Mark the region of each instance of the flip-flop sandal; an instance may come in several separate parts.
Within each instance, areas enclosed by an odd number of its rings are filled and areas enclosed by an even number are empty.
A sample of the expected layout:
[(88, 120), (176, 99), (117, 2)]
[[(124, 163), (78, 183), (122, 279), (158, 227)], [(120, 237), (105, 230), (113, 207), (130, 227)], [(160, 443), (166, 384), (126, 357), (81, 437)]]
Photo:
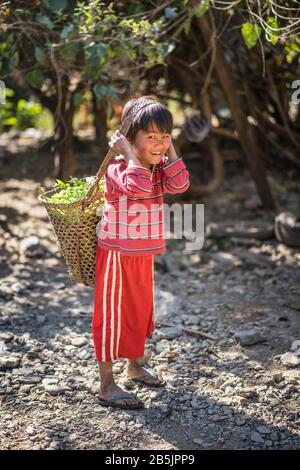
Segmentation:
[(112, 396), (110, 400), (106, 400), (99, 398), (98, 400), (101, 405), (104, 406), (108, 407), (108, 406), (120, 408), (125, 409), (133, 409), (142, 408), (144, 405), (142, 401), (139, 401), (135, 403), (130, 404), (128, 403), (118, 403), (119, 400), (129, 400), (136, 397), (131, 397), (127, 395), (121, 394), (122, 395), (118, 395)]
[(138, 382), (151, 387), (158, 387), (162, 385), (162, 382), (158, 379), (155, 377), (151, 377), (144, 375), (146, 376), (131, 377), (131, 380), (134, 382)]

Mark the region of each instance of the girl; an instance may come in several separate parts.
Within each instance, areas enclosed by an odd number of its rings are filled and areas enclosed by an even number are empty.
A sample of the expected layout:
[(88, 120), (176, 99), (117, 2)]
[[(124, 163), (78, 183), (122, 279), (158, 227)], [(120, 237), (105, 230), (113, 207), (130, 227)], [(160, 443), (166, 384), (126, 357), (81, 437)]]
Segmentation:
[(106, 181), (104, 209), (99, 231), (96, 258), (96, 275), (92, 329), (96, 360), (99, 366), (100, 380), (100, 403), (104, 406), (113, 406), (123, 408), (139, 408), (144, 405), (137, 397), (126, 392), (116, 384), (113, 377), (112, 364), (115, 359), (127, 358), (127, 374), (133, 380), (149, 386), (158, 386), (162, 383), (153, 375), (138, 364), (138, 359), (143, 356), (146, 337), (151, 337), (154, 330), (155, 318), (154, 293), (154, 254), (166, 253), (164, 230), (163, 193), (181, 193), (187, 190), (190, 184), (188, 171), (182, 159), (177, 156), (171, 137), (173, 118), (168, 109), (152, 97), (146, 96), (127, 101), (122, 114), (122, 122), (131, 111), (135, 113), (126, 137), (117, 130), (109, 141), (109, 145), (118, 155), (110, 162), (105, 175)]

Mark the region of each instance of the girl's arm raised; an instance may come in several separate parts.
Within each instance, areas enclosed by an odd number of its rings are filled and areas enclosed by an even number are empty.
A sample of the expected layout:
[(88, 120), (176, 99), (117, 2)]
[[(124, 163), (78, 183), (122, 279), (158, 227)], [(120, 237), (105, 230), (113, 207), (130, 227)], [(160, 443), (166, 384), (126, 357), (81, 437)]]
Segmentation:
[(167, 153), (168, 159), (166, 163), (162, 168), (162, 185), (164, 193), (174, 194), (178, 193), (182, 193), (186, 191), (190, 186), (189, 173), (182, 159), (178, 157), (178, 156), (171, 140), (171, 143)]
[(123, 162), (111, 162), (107, 169), (107, 174), (110, 179), (112, 184), (116, 185), (126, 196), (143, 197), (149, 196), (152, 191), (151, 172), (150, 170), (142, 166), (136, 156), (131, 145), (125, 136), (124, 136), (117, 130), (111, 138), (109, 144), (109, 145), (115, 152), (119, 152), (124, 156), (127, 163)]
[(143, 197), (149, 196), (152, 191), (151, 171), (144, 167), (132, 164), (127, 166), (125, 162), (112, 162), (108, 167), (107, 174), (113, 184), (117, 186), (126, 196)]

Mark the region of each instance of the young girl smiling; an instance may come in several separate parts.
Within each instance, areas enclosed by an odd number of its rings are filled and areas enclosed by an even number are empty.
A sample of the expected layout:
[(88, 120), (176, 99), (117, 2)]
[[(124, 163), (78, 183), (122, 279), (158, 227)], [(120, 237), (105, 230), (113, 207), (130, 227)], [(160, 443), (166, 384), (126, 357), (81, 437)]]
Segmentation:
[(122, 122), (132, 109), (139, 108), (132, 120), (126, 137), (116, 130), (108, 144), (117, 155), (110, 163), (105, 174), (106, 182), (104, 209), (99, 232), (96, 259), (96, 277), (92, 329), (96, 359), (98, 363), (100, 376), (100, 403), (104, 406), (113, 406), (123, 408), (140, 408), (144, 404), (137, 397), (124, 391), (114, 381), (112, 364), (115, 359), (127, 358), (127, 374), (134, 381), (150, 386), (161, 386), (161, 381), (137, 363), (143, 355), (146, 338), (153, 334), (155, 323), (154, 281), (154, 255), (165, 253), (163, 198), (164, 193), (181, 193), (186, 191), (190, 184), (188, 172), (182, 158), (178, 157), (171, 138), (173, 123), (172, 115), (168, 109), (153, 97), (146, 96), (127, 101), (122, 114)]

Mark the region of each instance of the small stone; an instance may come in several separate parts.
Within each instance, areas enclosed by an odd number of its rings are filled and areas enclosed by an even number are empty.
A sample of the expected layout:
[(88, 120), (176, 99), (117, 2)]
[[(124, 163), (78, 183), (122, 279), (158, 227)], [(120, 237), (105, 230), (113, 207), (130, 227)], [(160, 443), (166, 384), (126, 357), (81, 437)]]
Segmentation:
[(210, 416), (210, 420), (214, 422), (219, 422), (220, 418), (221, 417), (217, 414), (212, 415)]
[(190, 404), (191, 404), (192, 408), (197, 409), (201, 408), (200, 407), (200, 404), (197, 399), (193, 398)]
[(157, 334), (158, 332), (158, 337), (162, 339), (173, 339), (182, 336), (182, 327), (176, 326), (174, 327), (170, 327), (162, 328), (158, 329)]
[(146, 421), (144, 417), (142, 416), (138, 416), (136, 419), (136, 423), (139, 424), (144, 425), (142, 426), (146, 425)]
[(51, 448), (49, 449), (55, 450), (59, 448), (59, 442), (55, 441), (51, 442), (51, 443), (49, 447)]
[(215, 380), (214, 384), (216, 388), (220, 388), (222, 385), (224, 381), (221, 377), (219, 377)]
[(27, 426), (26, 431), (26, 432), (28, 435), (32, 435), (34, 434), (34, 430), (33, 426)]
[(8, 352), (8, 347), (7, 347), (5, 342), (4, 341), (0, 341), (0, 354), (2, 354), (6, 353), (7, 350)]
[(199, 438), (194, 438), (193, 437), (192, 442), (198, 445), (202, 445), (203, 444), (203, 440)]
[(24, 254), (29, 257), (33, 257), (38, 256), (43, 254), (44, 249), (40, 242), (40, 239), (36, 236), (31, 236), (23, 239), (20, 244), (20, 251)]
[(207, 378), (206, 380), (206, 377), (202, 377), (198, 379), (198, 387), (199, 387), (203, 386), (206, 382)]
[(127, 429), (127, 427), (125, 421), (121, 421), (119, 426), (120, 430), (125, 432)]
[(28, 376), (33, 374), (33, 369), (27, 368), (17, 368), (12, 370), (12, 374), (15, 375)]
[(243, 426), (245, 424), (246, 420), (243, 418), (237, 418), (236, 423), (237, 426)]
[(45, 384), (44, 387), (45, 391), (49, 393), (50, 395), (55, 396), (60, 395), (58, 394), (63, 394), (67, 391), (71, 391), (71, 388), (67, 387), (67, 386), (51, 384)]
[(258, 443), (263, 443), (264, 441), (258, 432), (254, 431), (251, 434), (250, 439), (251, 437), (251, 441)]
[(41, 324), (45, 322), (46, 321), (46, 317), (43, 315), (37, 315), (36, 318), (37, 322)]
[(8, 332), (0, 332), (0, 341), (4, 341), (6, 343), (10, 342), (14, 337), (14, 335), (12, 333)]
[(170, 351), (170, 343), (166, 339), (162, 339), (156, 343), (156, 351), (158, 354), (166, 350), (169, 351)]
[(164, 404), (163, 403), (160, 407), (160, 412), (163, 413), (168, 413), (169, 409), (168, 405)]
[(26, 290), (27, 286), (18, 282), (16, 282), (11, 285), (11, 290), (16, 293), (20, 293)]
[[(294, 340), (290, 349), (292, 352), (296, 351), (300, 349), (300, 340), (296, 340), (295, 342)], [(1, 335), (0, 338), (1, 340)]]
[(10, 355), (2, 355), (4, 356), (0, 356), (0, 370), (11, 369), (15, 368), (16, 367), (20, 364), (21, 360), (20, 357), (18, 357)]
[(246, 397), (240, 396), (239, 395), (231, 397), (232, 404), (233, 403), (235, 403), (242, 406), (248, 404), (248, 401)]
[(41, 377), (35, 376), (23, 376), (18, 379), (19, 382), (23, 384), (36, 384), (42, 381)]
[(31, 360), (35, 359), (39, 357), (39, 353), (37, 351), (33, 350), (29, 350), (25, 356), (23, 357), (25, 357), (30, 360)]
[(280, 383), (282, 380), (283, 376), (281, 372), (277, 373), (274, 373), (272, 376), (273, 381), (276, 383)]
[(77, 347), (81, 347), (87, 344), (88, 342), (87, 338), (83, 337), (75, 337), (77, 338), (72, 338), (71, 343), (72, 345)]
[(257, 344), (265, 341), (265, 339), (258, 330), (250, 329), (252, 330), (242, 330), (238, 331), (235, 335), (236, 337), (239, 341), (242, 346), (249, 346)]
[(258, 433), (259, 432), (261, 434), (269, 434), (271, 433), (270, 429), (263, 425), (262, 426), (258, 426), (256, 429)]
[(295, 354), (288, 352), (280, 356), (280, 359), (281, 363), (287, 367), (295, 367), (299, 365), (300, 363), (300, 358), (295, 355)]

